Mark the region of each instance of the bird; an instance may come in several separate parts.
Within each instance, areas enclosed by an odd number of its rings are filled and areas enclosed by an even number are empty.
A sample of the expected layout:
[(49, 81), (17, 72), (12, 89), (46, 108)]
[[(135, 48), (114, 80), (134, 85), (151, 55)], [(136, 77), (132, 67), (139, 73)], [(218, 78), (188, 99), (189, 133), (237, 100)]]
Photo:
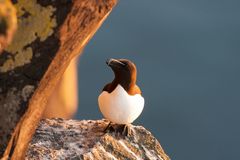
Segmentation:
[[(105, 131), (109, 129), (114, 130), (119, 130), (123, 135), (127, 135), (131, 134), (131, 123), (139, 117), (143, 110), (145, 101), (142, 94), (140, 87), (136, 84), (137, 78), (137, 69), (135, 64), (131, 61), (127, 59), (115, 59), (111, 58), (106, 61), (106, 63), (112, 70), (115, 76), (112, 82), (105, 85), (103, 89), (98, 98), (98, 102), (99, 108), (105, 119), (110, 121), (108, 125), (105, 130)], [(118, 125), (117, 129), (113, 128), (114, 124)]]

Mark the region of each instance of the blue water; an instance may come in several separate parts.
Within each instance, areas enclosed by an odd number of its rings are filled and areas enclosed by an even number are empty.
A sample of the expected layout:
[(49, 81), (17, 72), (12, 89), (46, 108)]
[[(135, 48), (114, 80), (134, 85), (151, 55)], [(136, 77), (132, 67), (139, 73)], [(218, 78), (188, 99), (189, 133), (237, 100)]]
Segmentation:
[(134, 124), (142, 125), (151, 131), (159, 140), (165, 150), (173, 160), (231, 160), (240, 159), (239, 149), (240, 139), (240, 73), (240, 0), (133, 0), (121, 0), (117, 6), (88, 45), (79, 60), (79, 110), (76, 117), (80, 119), (98, 119), (102, 118), (97, 106), (97, 98), (104, 85), (112, 80), (113, 76), (112, 71), (105, 64), (106, 58), (128, 58), (136, 63), (138, 70), (138, 84), (142, 89), (146, 104), (142, 115)]

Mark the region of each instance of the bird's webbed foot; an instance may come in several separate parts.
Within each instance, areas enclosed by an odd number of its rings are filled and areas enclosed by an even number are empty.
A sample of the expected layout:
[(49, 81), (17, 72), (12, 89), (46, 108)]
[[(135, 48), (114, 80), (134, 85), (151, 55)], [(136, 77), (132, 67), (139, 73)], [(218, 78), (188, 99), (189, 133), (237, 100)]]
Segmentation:
[(105, 129), (104, 130), (105, 133), (114, 132), (115, 131), (114, 126), (112, 122), (109, 122), (109, 123)]
[(105, 128), (104, 132), (107, 133), (114, 133), (119, 134), (123, 136), (129, 136), (133, 133), (132, 132), (131, 124), (114, 124), (110, 122), (106, 128)]
[(123, 125), (122, 135), (124, 136), (128, 136), (132, 135), (132, 131), (133, 133), (131, 126), (131, 124), (127, 124)]

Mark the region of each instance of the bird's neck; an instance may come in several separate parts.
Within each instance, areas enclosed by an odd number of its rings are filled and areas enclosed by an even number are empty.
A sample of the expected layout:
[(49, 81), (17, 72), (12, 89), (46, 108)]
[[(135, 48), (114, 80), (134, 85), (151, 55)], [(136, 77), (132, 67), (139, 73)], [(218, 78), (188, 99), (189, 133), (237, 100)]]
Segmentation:
[(136, 85), (136, 75), (135, 73), (130, 75), (115, 74), (115, 77), (113, 81), (112, 80), (112, 84), (116, 87), (119, 83), (127, 92), (130, 90)]

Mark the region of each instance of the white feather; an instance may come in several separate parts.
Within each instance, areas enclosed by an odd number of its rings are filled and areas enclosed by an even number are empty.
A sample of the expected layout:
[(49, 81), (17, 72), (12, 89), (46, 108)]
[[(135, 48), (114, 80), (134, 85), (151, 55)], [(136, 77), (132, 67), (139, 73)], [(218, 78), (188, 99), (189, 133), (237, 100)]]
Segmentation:
[(99, 107), (104, 117), (112, 122), (119, 124), (127, 124), (131, 123), (138, 118), (138, 117), (141, 113), (144, 107), (144, 98), (139, 94), (133, 95), (133, 96), (128, 94), (121, 85), (118, 85), (113, 92), (109, 93), (105, 91), (104, 91), (99, 95), (98, 100)]

